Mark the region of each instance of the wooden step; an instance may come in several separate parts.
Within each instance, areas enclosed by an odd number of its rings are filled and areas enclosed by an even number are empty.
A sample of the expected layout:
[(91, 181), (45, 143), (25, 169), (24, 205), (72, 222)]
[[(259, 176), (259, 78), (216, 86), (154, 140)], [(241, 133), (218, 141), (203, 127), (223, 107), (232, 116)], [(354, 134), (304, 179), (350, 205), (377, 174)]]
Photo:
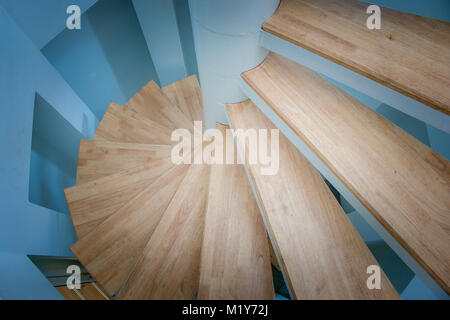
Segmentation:
[(59, 286), (54, 288), (64, 297), (65, 300), (85, 300), (82, 298), (84, 298), (79, 292), (78, 290), (74, 290), (70, 289), (65, 285), (63, 286)]
[(275, 14), (263, 24), (263, 30), (308, 50), (397, 91), (446, 114), (450, 115), (450, 43), (450, 23), (423, 17), (386, 8), (381, 8), (381, 30), (368, 30), (366, 22), (370, 15), (365, 12), (370, 4), (354, 0), (283, 0)]
[(275, 54), (271, 53), (264, 63), (243, 75), (244, 79), (250, 86), (315, 154), (380, 223), (409, 253), (448, 293), (450, 281), (450, 252), (448, 248), (450, 241), (450, 191), (449, 187), (450, 175), (450, 162), (386, 119), (351, 96), (328, 82), (313, 71)]
[(118, 295), (118, 299), (192, 299), (198, 286), (200, 257), (202, 243), (209, 179), (209, 165), (191, 165), (189, 170), (155, 230), (130, 276), (121, 289)]
[(204, 121), (204, 116), (202, 98), (201, 92), (198, 81), (196, 75), (191, 76), (175, 82), (167, 86), (162, 88), (162, 90), (172, 103), (172, 104), (177, 105), (182, 112), (192, 121)]
[[(281, 133), (279, 139), (279, 171), (273, 175), (262, 175), (262, 164), (249, 164), (249, 151), (245, 151), (247, 164), (275, 249), (278, 253), (287, 283), (294, 299), (397, 299), (398, 295), (383, 272), (381, 270), (381, 290), (370, 290), (366, 285), (369, 276), (366, 272), (368, 266), (378, 264), (326, 184), (314, 168), (303, 156)], [(233, 129), (271, 130), (276, 128), (250, 100), (242, 103), (227, 106), (227, 110)], [(242, 151), (246, 150), (246, 143), (238, 137), (239, 145)]]
[(94, 136), (94, 140), (103, 140), (117, 142), (139, 143), (156, 144), (172, 144), (171, 139), (171, 134), (172, 130), (160, 124), (138, 115), (130, 110), (124, 110), (122, 106), (112, 102), (108, 108), (97, 129)]
[(110, 298), (104, 294), (94, 281), (90, 283), (87, 283), (82, 285), (81, 289), (79, 291), (83, 297), (87, 300), (110, 300)]
[(85, 283), (81, 284), (81, 289), (69, 289), (66, 285), (62, 286), (55, 287), (58, 292), (67, 300), (110, 300), (110, 298), (105, 295), (97, 285), (95, 282)]
[(146, 187), (152, 183), (162, 174), (171, 168), (173, 165), (170, 159), (162, 159), (142, 166), (122, 171), (118, 173), (69, 188), (64, 190), (66, 199), (78, 239), (80, 239), (88, 233), (104, 220), (134, 197)]
[[(197, 300), (227, 300), (274, 299), (274, 293), (269, 246), (266, 230), (244, 168), (242, 164), (216, 164), (211, 167), (208, 201), (205, 223), (200, 271), (200, 279)], [(229, 139), (234, 140), (227, 126), (216, 125), (216, 129), (220, 131), (224, 138), (229, 132)], [(225, 144), (217, 143), (217, 147), (223, 148)], [(223, 161), (225, 162), (225, 148)]]
[(93, 140), (81, 140), (79, 149), (77, 173), (77, 184), (81, 184), (125, 170), (149, 163), (156, 160), (170, 158), (172, 146), (166, 145), (142, 144), (114, 142)]
[(71, 249), (93, 277), (98, 281), (107, 294), (111, 296), (115, 294), (134, 266), (151, 236), (188, 169), (188, 165), (178, 165), (163, 174), (136, 196), (129, 201), (76, 243)]
[(125, 107), (133, 110), (139, 114), (144, 116), (151, 120), (172, 130), (175, 129), (182, 128), (191, 129), (193, 125), (192, 121), (179, 109), (177, 105), (171, 102), (153, 80), (151, 81), (131, 98), (125, 105)]

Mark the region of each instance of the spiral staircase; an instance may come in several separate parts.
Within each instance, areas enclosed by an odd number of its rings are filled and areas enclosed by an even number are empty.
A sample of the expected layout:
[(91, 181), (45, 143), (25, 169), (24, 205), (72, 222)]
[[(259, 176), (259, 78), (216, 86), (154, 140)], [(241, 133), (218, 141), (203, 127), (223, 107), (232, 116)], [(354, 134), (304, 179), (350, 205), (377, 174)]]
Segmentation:
[[(279, 138), (279, 171), (274, 175), (261, 175), (261, 164), (249, 163), (248, 152), (243, 164), (176, 164), (171, 161), (172, 131), (181, 128), (194, 132), (193, 121), (204, 121), (201, 91), (196, 76), (190, 76), (161, 89), (151, 81), (123, 106), (111, 103), (91, 141), (81, 141), (76, 185), (64, 191), (78, 239), (71, 249), (108, 296), (117, 299), (270, 299), (275, 297), (271, 264), (278, 264), (293, 299), (399, 299), (398, 293), (381, 269), (381, 288), (372, 290), (367, 287), (367, 267), (378, 263), (319, 173), (310, 162), (311, 157), (303, 153), (282, 133)], [(311, 70), (272, 52), (260, 66), (243, 74), (243, 82), (256, 94), (257, 98), (226, 106), (231, 129), (277, 129), (278, 124), (267, 116), (272, 114), (333, 173), (448, 295), (450, 279), (449, 225), (450, 207), (449, 187), (450, 168), (447, 160), (383, 117)], [(302, 21), (303, 1), (283, 1), (277, 13), (262, 27), (268, 32), (334, 61), (343, 61), (343, 65), (430, 105), (448, 117), (449, 67), (442, 65), (443, 57), (449, 57), (450, 48), (436, 37), (429, 46), (442, 48), (440, 57), (431, 57), (426, 49), (420, 49), (411, 61), (399, 61), (405, 68), (390, 79), (385, 76), (390, 67), (381, 69), (374, 59), (362, 60), (364, 48), (354, 49), (338, 29), (322, 30), (309, 21)], [(416, 73), (429, 74), (421, 69), (425, 65), (437, 70), (431, 80), (443, 74), (438, 85), (428, 87), (412, 81)], [(405, 50), (403, 42), (393, 32), (385, 50)], [(314, 17), (316, 8), (309, 8), (305, 19), (325, 17), (320, 23), (332, 25), (331, 16), (323, 12)], [(450, 25), (424, 18), (423, 25), (449, 31)], [(328, 45), (319, 36), (328, 37), (339, 44), (335, 52), (320, 50)], [(316, 33), (316, 37), (304, 37), (294, 23)], [(216, 129), (226, 135), (228, 127), (217, 123)], [(248, 147), (244, 141), (237, 141), (237, 148), (242, 151)], [(411, 15), (395, 16), (407, 25)], [(318, 1), (317, 6), (330, 4), (326, 1)], [(421, 81), (428, 84), (426, 75)], [(420, 54), (425, 58), (420, 65)]]

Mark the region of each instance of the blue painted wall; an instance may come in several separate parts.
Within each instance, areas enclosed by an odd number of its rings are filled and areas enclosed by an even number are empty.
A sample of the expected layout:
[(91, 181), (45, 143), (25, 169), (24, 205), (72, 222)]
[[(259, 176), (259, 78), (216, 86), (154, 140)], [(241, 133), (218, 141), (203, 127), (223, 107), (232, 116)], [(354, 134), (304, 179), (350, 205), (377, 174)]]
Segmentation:
[(183, 48), (181, 43), (174, 3), (174, 0), (132, 0), (133, 4), (136, 10), (139, 21), (145, 37), (147, 46), (153, 59), (160, 82), (159, 86), (165, 86), (186, 77), (187, 75), (184, 59)]
[(29, 202), (29, 185), (33, 122), (33, 111), (37, 92), (47, 102), (86, 139), (91, 138), (98, 123), (94, 115), (41, 53), (36, 45), (25, 34), (4, 9), (0, 5), (0, 43), (9, 45), (0, 46), (0, 102), (2, 113), (0, 120), (0, 199), (1, 203), (0, 214), (0, 296), (5, 299), (58, 299), (62, 298), (28, 258), (26, 254), (61, 255), (71, 255), (69, 248), (76, 239), (70, 216)]
[(65, 30), (61, 33), (42, 49), (43, 53), (97, 117), (101, 119), (111, 101), (123, 104), (149, 81), (158, 79), (132, 4), (130, 0), (101, 0), (82, 15), (81, 30)]
[(76, 181), (76, 176), (79, 141), (85, 137), (78, 131), (66, 120), (46, 101), (38, 94), (36, 94), (35, 104), (33, 118), (33, 123), (30, 168), (29, 191), (29, 201), (34, 203), (56, 211), (69, 214), (63, 190), (74, 185)]
[(178, 25), (179, 34), (181, 42), (186, 70), (188, 76), (195, 74), (199, 80), (198, 68), (195, 49), (193, 36), (192, 23), (189, 9), (189, 5), (188, 0), (174, 0), (175, 12)]
[(35, 44), (40, 49), (43, 47), (66, 27), (66, 21), (68, 16), (66, 10), (68, 6), (74, 4), (78, 5), (83, 13), (98, 0), (0, 0), (0, 5), (3, 6), (8, 13), (22, 29), (25, 33)]

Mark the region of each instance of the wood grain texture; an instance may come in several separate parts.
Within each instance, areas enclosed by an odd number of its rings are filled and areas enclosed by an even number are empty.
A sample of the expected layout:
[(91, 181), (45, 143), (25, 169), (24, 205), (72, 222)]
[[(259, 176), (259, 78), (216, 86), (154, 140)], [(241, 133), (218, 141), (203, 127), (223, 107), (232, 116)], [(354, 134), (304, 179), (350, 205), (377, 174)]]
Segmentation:
[(102, 293), (95, 283), (87, 283), (82, 285), (81, 289), (79, 290), (82, 295), (84, 296), (86, 300), (110, 300), (109, 298)]
[(67, 286), (60, 286), (54, 288), (63, 296), (65, 300), (83, 300), (81, 296), (76, 292), (76, 290), (69, 289)]
[(392, 235), (445, 290), (449, 293), (450, 275), (450, 187), (450, 162), (365, 105), (321, 77), (313, 71), (275, 54), (270, 54), (263, 64), (243, 75), (245, 80), (278, 115), (312, 150)]
[(172, 103), (172, 104), (177, 105), (182, 112), (192, 121), (204, 121), (204, 115), (201, 91), (199, 85), (196, 75), (191, 76), (175, 82), (167, 86), (162, 88), (162, 90)]
[(92, 140), (81, 140), (79, 149), (78, 158), (77, 176), (76, 183), (81, 184), (125, 170), (149, 163), (153, 161), (166, 158), (170, 158), (172, 146), (166, 145), (140, 144)]
[(78, 239), (80, 239), (96, 227), (100, 223), (117, 210), (124, 205), (146, 187), (152, 183), (162, 174), (171, 168), (173, 165), (170, 159), (164, 159), (153, 162), (149, 164), (122, 171), (118, 173), (69, 188), (64, 190), (66, 199)]
[(281, 271), (281, 269), (278, 262), (275, 251), (273, 248), (272, 244), (269, 237), (268, 239), (267, 239), (267, 240), (269, 244), (270, 254), (271, 262), (272, 266), (276, 268), (279, 271)]
[(368, 4), (354, 0), (282, 0), (279, 9), (263, 25), (264, 30), (367, 77), (446, 114), (450, 115), (450, 23), (423, 17), (386, 8), (381, 8), (381, 30), (369, 30), (366, 25), (366, 21), (369, 16), (366, 12)]
[[(270, 258), (270, 251), (266, 231), (243, 165), (235, 164), (215, 164), (211, 166), (208, 201), (206, 216), (201, 260), (199, 289), (197, 299), (202, 300), (251, 300), (274, 299), (274, 291)], [(228, 127), (219, 124), (215, 127), (226, 137)], [(217, 147), (224, 148), (224, 144), (217, 143)], [(231, 132), (229, 139), (233, 139)], [(225, 152), (223, 162), (225, 163)]]
[(191, 129), (193, 125), (192, 121), (179, 109), (177, 105), (171, 102), (153, 80), (152, 80), (138, 92), (125, 104), (125, 108), (131, 109), (153, 121), (170, 129), (176, 129), (180, 128)]
[(151, 236), (184, 176), (189, 166), (185, 165), (178, 165), (163, 174), (136, 196), (116, 211), (89, 233), (71, 247), (72, 251), (106, 292), (110, 296), (114, 295), (131, 271)]
[[(280, 133), (279, 146), (279, 171), (273, 175), (261, 175), (261, 164), (248, 164), (249, 153), (246, 151), (246, 162), (270, 232), (280, 259), (289, 286), (295, 299), (399, 299), (398, 295), (383, 272), (381, 272), (381, 290), (371, 290), (367, 288), (366, 283), (368, 276), (366, 272), (368, 266), (378, 264), (320, 175), (295, 147)], [(271, 130), (276, 128), (252, 102), (248, 101), (238, 104), (226, 105), (233, 129), (267, 129)], [(246, 150), (247, 145), (242, 139), (238, 139), (241, 150)]]
[(171, 130), (158, 123), (157, 123), (137, 114), (131, 110), (124, 110), (122, 106), (112, 102), (108, 108), (97, 129), (94, 136), (94, 140), (103, 140), (115, 142), (141, 143), (154, 144), (172, 144), (171, 139)]
[(130, 276), (119, 292), (118, 299), (192, 299), (198, 286), (200, 258), (203, 234), (209, 179), (209, 165), (191, 165), (189, 170), (155, 230)]

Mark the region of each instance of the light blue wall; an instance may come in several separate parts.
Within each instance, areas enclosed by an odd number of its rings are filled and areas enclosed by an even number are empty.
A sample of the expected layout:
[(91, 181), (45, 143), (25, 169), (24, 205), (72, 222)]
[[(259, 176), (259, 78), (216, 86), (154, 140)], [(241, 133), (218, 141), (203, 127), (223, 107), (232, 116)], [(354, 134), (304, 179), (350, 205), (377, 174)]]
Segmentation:
[(40, 273), (26, 255), (31, 254), (54, 255), (70, 255), (69, 247), (76, 240), (70, 216), (30, 203), (28, 199), (34, 104), (36, 91), (65, 119), (86, 138), (91, 138), (98, 123), (94, 115), (40, 52), (38, 48), (25, 34), (0, 5), (0, 43), (8, 45), (0, 45), (0, 103), (2, 114), (0, 118), (0, 199), (1, 203), (0, 214), (0, 296), (5, 299), (60, 299), (60, 295)]
[(191, 16), (190, 16), (188, 0), (174, 0), (175, 10), (178, 26), (179, 34), (181, 42), (184, 58), (185, 65), (187, 76), (195, 74), (199, 80), (198, 68), (195, 49), (193, 35)]
[(444, 132), (429, 125), (427, 125), (427, 129), (430, 142), (431, 148), (436, 151), (443, 156), (448, 160), (450, 160), (450, 135)]
[(46, 46), (41, 50), (44, 54), (99, 119), (101, 119), (111, 101), (123, 104), (148, 82), (152, 79), (158, 81), (157, 76), (133, 7), (130, 0), (101, 0), (82, 15), (82, 30), (64, 30)]
[(98, 0), (0, 0), (0, 4), (7, 10), (9, 14), (22, 29), (25, 33), (34, 43), (40, 49), (45, 45), (66, 27), (66, 22), (68, 15), (66, 12), (67, 6), (74, 4), (79, 5), (82, 12), (86, 10)]
[(36, 95), (33, 119), (32, 144), (32, 151), (30, 165), (29, 196), (30, 202), (37, 204), (56, 211), (69, 214), (63, 190), (74, 185), (76, 181), (76, 176), (79, 141), (85, 137), (78, 131), (38, 94)]
[(400, 295), (403, 300), (436, 300), (436, 296), (433, 293), (419, 278), (415, 276), (404, 290), (401, 295)]
[(184, 59), (183, 48), (181, 43), (177, 20), (175, 12), (174, 0), (133, 0), (133, 4), (136, 10), (139, 21), (148, 47), (155, 65), (156, 71), (160, 80), (159, 85), (164, 86), (184, 78), (187, 76), (187, 72)]
[(132, 96), (151, 80), (159, 81), (157, 74), (135, 11), (131, 0), (100, 0), (99, 3), (92, 7), (86, 14), (91, 24), (108, 62), (122, 92), (126, 100), (130, 99)]
[(68, 206), (67, 206), (63, 190), (76, 184), (76, 176), (70, 175), (65, 172), (56, 164), (32, 149), (30, 163), (30, 174), (29, 197), (30, 202), (59, 212), (69, 214)]

